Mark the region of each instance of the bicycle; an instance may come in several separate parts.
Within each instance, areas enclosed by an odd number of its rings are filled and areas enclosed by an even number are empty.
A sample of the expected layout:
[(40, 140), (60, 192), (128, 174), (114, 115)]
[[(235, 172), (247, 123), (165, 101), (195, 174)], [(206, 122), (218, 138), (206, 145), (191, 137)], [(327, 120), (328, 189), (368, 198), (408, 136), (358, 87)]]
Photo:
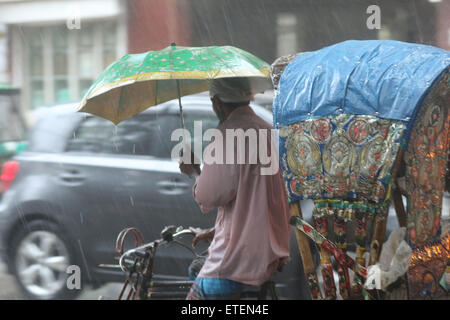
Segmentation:
[[(167, 226), (161, 232), (161, 238), (148, 243), (144, 243), (142, 234), (137, 228), (127, 228), (121, 231), (118, 236), (116, 242), (116, 251), (120, 254), (119, 265), (107, 265), (103, 264), (99, 267), (114, 268), (120, 267), (122, 271), (127, 273), (127, 277), (117, 300), (136, 300), (167, 299), (185, 299), (194, 281), (188, 280), (183, 281), (175, 280), (153, 280), (153, 267), (158, 247), (173, 244), (181, 246), (191, 252), (195, 258), (205, 257), (205, 255), (199, 254), (189, 246), (178, 240), (182, 235), (190, 235), (195, 236), (194, 232), (188, 229), (183, 229), (183, 227)], [(274, 282), (270, 279), (255, 290), (244, 291), (239, 298), (244, 299), (250, 299), (255, 298), (259, 300), (263, 300), (269, 297), (274, 300), (278, 299)], [(124, 243), (125, 239), (128, 234), (133, 234), (135, 239), (135, 248), (124, 251)]]

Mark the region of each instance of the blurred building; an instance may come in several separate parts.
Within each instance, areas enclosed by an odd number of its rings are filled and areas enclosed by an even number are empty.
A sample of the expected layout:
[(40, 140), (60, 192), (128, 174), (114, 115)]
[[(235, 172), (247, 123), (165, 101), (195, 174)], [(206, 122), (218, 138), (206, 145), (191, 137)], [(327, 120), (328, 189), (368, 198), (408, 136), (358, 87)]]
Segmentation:
[(7, 60), (8, 52), (8, 41), (7, 26), (4, 24), (0, 23), (0, 83), (6, 83), (8, 80), (8, 73), (9, 75), (8, 66), (8, 58)]
[(33, 108), (41, 105), (59, 103), (78, 100), (89, 87), (101, 71), (119, 55), (127, 53), (126, 38), (126, 23), (122, 1), (99, 0), (79, 1), (51, 1), (0, 1), (0, 22), (8, 26), (9, 45), (10, 81), (15, 87), (19, 87), (22, 92), (22, 105), (26, 108)]
[[(248, 0), (244, 1), (234, 0), (219, 1), (201, 0), (194, 0), (195, 6), (192, 7), (192, 28), (196, 45), (222, 44), (226, 43), (241, 47), (260, 56), (270, 63), (278, 56), (294, 52), (311, 51), (349, 39), (391, 39), (436, 45), (450, 50), (450, 12), (449, 8), (450, 0)], [(373, 5), (379, 6), (381, 29), (368, 29), (367, 22), (371, 15), (366, 10)]]
[[(21, 90), (21, 105), (23, 110), (29, 110), (38, 106), (79, 100), (102, 70), (117, 58), (127, 53), (135, 53), (164, 48), (172, 42), (182, 45), (235, 45), (251, 52), (270, 62), (282, 54), (314, 50), (346, 39), (392, 39), (430, 44), (450, 49), (450, 0), (244, 0), (36, 0), (32, 1), (10, 0), (0, 0), (0, 82), (8, 82)], [(368, 29), (367, 20), (370, 15), (366, 11), (369, 5), (378, 5), (380, 9), (381, 29)]]

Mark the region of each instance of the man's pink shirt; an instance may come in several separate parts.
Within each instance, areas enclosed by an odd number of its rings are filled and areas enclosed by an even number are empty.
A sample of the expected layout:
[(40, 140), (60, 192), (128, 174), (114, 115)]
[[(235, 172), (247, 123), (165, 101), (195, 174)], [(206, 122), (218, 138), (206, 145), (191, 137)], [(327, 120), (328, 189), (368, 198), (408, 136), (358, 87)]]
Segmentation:
[[(251, 285), (260, 285), (269, 279), (275, 272), (280, 258), (289, 256), (290, 227), (288, 221), (290, 217), (286, 192), (280, 169), (274, 175), (261, 175), (261, 164), (205, 164), (201, 174), (197, 179), (193, 189), (194, 198), (201, 208), (202, 212), (206, 213), (218, 207), (215, 225), (215, 236), (209, 248), (209, 255), (198, 276), (208, 278), (223, 278)], [(221, 130), (224, 138), (224, 150), (226, 145), (225, 141), (226, 129), (273, 129), (266, 122), (256, 115), (250, 107), (239, 107), (233, 111), (227, 119), (217, 129)], [(270, 131), (268, 131), (268, 143), (270, 143)], [(248, 144), (246, 144), (246, 154), (248, 157)], [(269, 144), (266, 150), (270, 150)]]

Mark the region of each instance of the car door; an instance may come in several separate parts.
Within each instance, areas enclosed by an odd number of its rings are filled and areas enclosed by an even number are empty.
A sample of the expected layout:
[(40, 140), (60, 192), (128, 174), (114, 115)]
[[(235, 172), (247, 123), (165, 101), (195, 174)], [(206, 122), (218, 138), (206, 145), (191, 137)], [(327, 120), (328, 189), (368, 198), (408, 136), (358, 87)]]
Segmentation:
[(65, 151), (61, 156), (62, 164), (57, 178), (62, 186), (70, 190), (72, 197), (77, 199), (79, 203), (72, 211), (76, 210), (79, 212), (72, 212), (73, 220), (81, 225), (78, 245), (82, 248), (85, 261), (89, 266), (94, 267), (102, 263), (114, 263), (115, 240), (121, 229), (137, 223), (129, 210), (129, 202), (124, 201), (125, 195), (121, 194), (124, 187), (131, 181), (124, 179), (126, 172), (133, 164), (127, 161), (124, 147), (120, 148), (116, 141), (118, 128), (112, 123), (102, 118), (87, 115), (80, 123), (69, 139)]

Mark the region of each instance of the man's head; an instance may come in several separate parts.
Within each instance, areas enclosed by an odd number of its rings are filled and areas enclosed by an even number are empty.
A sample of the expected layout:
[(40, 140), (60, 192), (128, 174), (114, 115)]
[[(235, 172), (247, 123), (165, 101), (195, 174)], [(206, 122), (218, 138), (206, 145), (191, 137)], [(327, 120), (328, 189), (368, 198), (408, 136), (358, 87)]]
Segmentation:
[(231, 112), (237, 108), (243, 106), (248, 106), (253, 97), (252, 94), (249, 80), (246, 78), (222, 78), (220, 79), (216, 79), (211, 82), (210, 93), (211, 100), (213, 104), (213, 108), (221, 123), (226, 120)]

